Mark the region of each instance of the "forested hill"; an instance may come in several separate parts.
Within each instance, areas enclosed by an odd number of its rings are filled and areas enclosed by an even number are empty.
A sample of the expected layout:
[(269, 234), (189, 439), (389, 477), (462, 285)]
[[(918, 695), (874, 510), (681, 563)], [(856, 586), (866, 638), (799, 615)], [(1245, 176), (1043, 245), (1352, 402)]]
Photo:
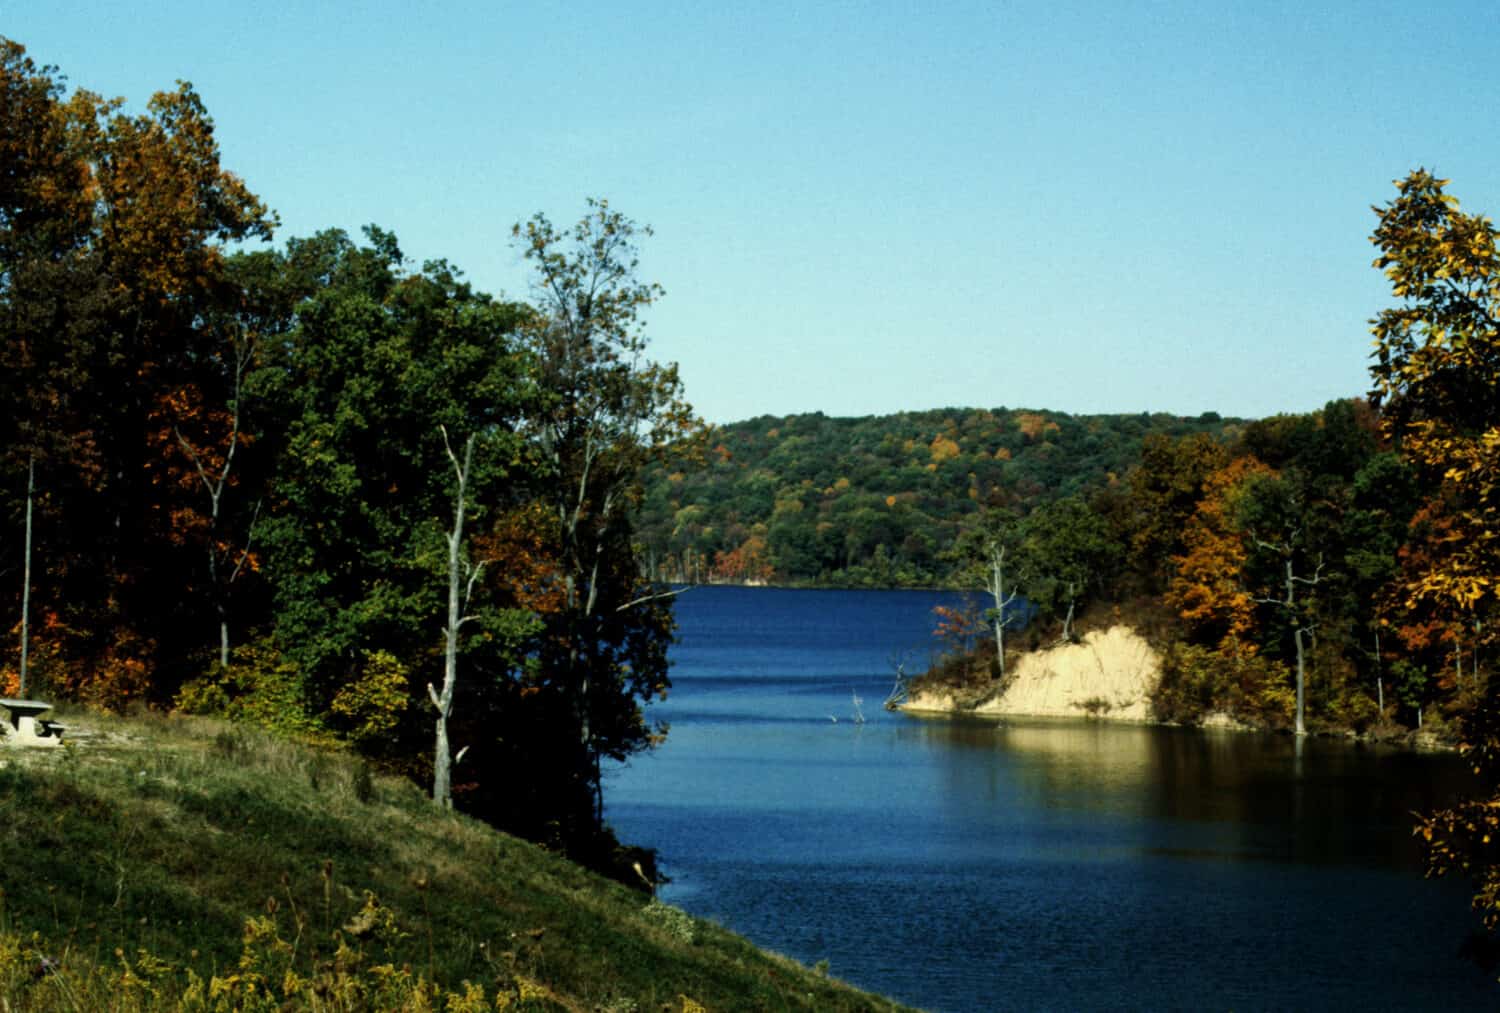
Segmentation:
[(1193, 419), (1163, 414), (1081, 415), (1001, 407), (992, 410), (952, 408), (860, 418), (831, 418), (819, 413), (783, 417), (765, 416), (721, 427), (712, 434), (705, 460), (696, 465), (656, 469), (647, 474), (637, 530), (654, 577), (682, 581), (755, 581), (866, 586), (918, 586), (944, 583), (952, 566), (945, 557), (963, 520), (987, 503), (1029, 512), (1034, 506), (1117, 482), (1138, 458), (1143, 437), (1154, 433), (1172, 437), (1205, 432), (1227, 441), (1238, 434), (1242, 422), (1208, 413)]

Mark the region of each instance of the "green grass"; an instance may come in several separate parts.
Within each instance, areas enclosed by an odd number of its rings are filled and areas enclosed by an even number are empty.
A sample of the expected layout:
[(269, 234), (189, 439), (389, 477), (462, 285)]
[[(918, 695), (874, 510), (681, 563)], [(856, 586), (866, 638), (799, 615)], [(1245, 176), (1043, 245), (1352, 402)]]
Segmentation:
[(409, 782), (368, 775), (357, 759), (204, 719), (151, 716), (119, 720), (75, 713), (67, 723), (90, 726), (93, 737), (58, 750), (0, 750), (0, 1009), (290, 1009), (781, 1010), (888, 1010), (900, 1007), (753, 946), (741, 937), (591, 874), (563, 859), (459, 815), (441, 813)]

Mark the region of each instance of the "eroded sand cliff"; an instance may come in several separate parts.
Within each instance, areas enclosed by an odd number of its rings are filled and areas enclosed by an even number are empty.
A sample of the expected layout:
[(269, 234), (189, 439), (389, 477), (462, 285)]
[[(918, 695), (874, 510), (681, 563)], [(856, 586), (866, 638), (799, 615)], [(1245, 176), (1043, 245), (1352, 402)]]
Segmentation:
[(1119, 625), (1086, 635), (1080, 642), (1027, 653), (1018, 657), (1007, 689), (998, 696), (966, 700), (962, 693), (939, 689), (914, 694), (903, 709), (917, 713), (950, 713), (961, 711), (979, 714), (1052, 717), (1092, 715), (1113, 720), (1151, 721), (1149, 699), (1160, 678), (1160, 658), (1147, 642), (1129, 627)]

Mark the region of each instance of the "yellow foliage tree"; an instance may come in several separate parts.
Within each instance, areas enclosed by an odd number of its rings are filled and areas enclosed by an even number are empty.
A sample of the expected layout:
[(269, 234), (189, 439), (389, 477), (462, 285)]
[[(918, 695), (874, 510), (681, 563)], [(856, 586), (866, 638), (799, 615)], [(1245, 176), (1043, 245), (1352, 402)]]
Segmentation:
[(947, 436), (940, 434), (934, 438), (929, 447), (932, 462), (936, 465), (960, 455), (960, 448), (957, 442)]
[[(1380, 221), (1371, 239), (1381, 250), (1374, 263), (1389, 278), (1397, 305), (1381, 312), (1373, 321), (1376, 365), (1371, 367), (1389, 435), (1436, 486), (1442, 522), (1412, 528), (1419, 541), (1407, 547), (1396, 605), (1450, 630), (1472, 633), (1474, 648), (1494, 645), (1500, 606), (1500, 415), (1500, 260), (1496, 230), (1488, 217), (1461, 213), (1457, 199), (1444, 192), (1447, 182), (1420, 168), (1398, 183), (1399, 197), (1376, 211)], [(1463, 715), (1461, 750), (1484, 787), (1477, 797), (1428, 815), (1419, 827), (1432, 874), (1462, 873), (1476, 884), (1472, 904), (1492, 933), (1500, 928), (1500, 863), (1494, 843), (1500, 832), (1500, 681), (1492, 678), (1473, 708)]]
[(1497, 624), (1486, 621), (1500, 603), (1500, 400), (1495, 393), (1500, 387), (1500, 262), (1495, 229), (1488, 217), (1461, 213), (1457, 199), (1444, 192), (1447, 182), (1420, 168), (1398, 183), (1399, 197), (1376, 211), (1380, 220), (1371, 240), (1381, 249), (1373, 265), (1385, 271), (1398, 304), (1381, 312), (1371, 323), (1375, 338), (1374, 393), (1384, 406), (1383, 425), (1408, 457), (1441, 486), (1453, 510), (1441, 544), (1429, 546), (1429, 565), (1408, 575), (1404, 591), (1408, 608), (1430, 607), (1475, 630), (1477, 640), (1493, 643)]

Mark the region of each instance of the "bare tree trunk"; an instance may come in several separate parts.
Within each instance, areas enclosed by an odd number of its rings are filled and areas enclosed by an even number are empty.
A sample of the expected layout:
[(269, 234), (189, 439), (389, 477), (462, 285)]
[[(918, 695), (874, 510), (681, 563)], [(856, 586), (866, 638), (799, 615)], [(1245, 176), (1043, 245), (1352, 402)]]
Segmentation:
[(883, 704), (884, 709), (891, 711), (897, 710), (908, 698), (908, 689), (906, 683), (906, 675), (904, 671), (905, 659), (901, 654), (893, 653), (889, 662), (894, 671), (895, 678), (894, 683)]
[(235, 341), (235, 362), (232, 395), (231, 429), (223, 463), (215, 475), (210, 475), (200, 455), (178, 429), (173, 428), (181, 447), (193, 464), (210, 501), (209, 535), (207, 539), (207, 563), (219, 621), (220, 667), (227, 670), (229, 666), (228, 586), (237, 578), (250, 552), (250, 541), (253, 536), (254, 518), (239, 562), (234, 566), (227, 580), (221, 580), (219, 554), (216, 535), (219, 528), (223, 496), (228, 484), (236, 449), (239, 442), (242, 417), (242, 397), (244, 376), (253, 356), (255, 341), (242, 338)]
[(1289, 555), (1285, 563), (1286, 576), (1285, 580), (1286, 606), (1294, 624), (1294, 637), (1297, 659), (1295, 733), (1299, 737), (1305, 735), (1304, 713), (1305, 703), (1305, 663), (1302, 625), (1297, 619), (1294, 612), (1295, 588), (1295, 580), (1292, 560)]
[(1015, 599), (1018, 593), (1013, 590), (1007, 597), (1004, 592), (1004, 559), (1006, 552), (1005, 548), (996, 542), (991, 542), (989, 547), (990, 559), (990, 585), (988, 589), (995, 602), (993, 624), (996, 646), (999, 679), (1004, 680), (1005, 673), (1004, 631), (1008, 624), (1008, 618), (1005, 614), (1005, 610)]
[(28, 479), (25, 518), (22, 607), (18, 695), (24, 699), (27, 693), (29, 664), (29, 602), (31, 586), (31, 561), (35, 455), (33, 451), (28, 461)]
[[(475, 435), (471, 433), (466, 442), (462, 466), (453, 453), (444, 429), (444, 442), (457, 476), (453, 530), (448, 536), (448, 620), (445, 630), (444, 680), (440, 694), (428, 683), (429, 696), (437, 710), (434, 755), (434, 777), (432, 795), (434, 803), (445, 809), (452, 809), (451, 782), (452, 753), (450, 749), (447, 724), (451, 714), (457, 678), (456, 660), (459, 628), (466, 619), (462, 615), (460, 591), (463, 564), (461, 553), (466, 502), (466, 486), (471, 464)], [(468, 587), (471, 592), (478, 569), (471, 572)]]
[(1379, 632), (1377, 628), (1374, 632), (1375, 654), (1375, 660), (1377, 676), (1377, 702), (1380, 713), (1384, 716), (1383, 687), (1383, 675), (1380, 642)]
[(1322, 581), (1323, 562), (1321, 556), (1312, 577), (1296, 576), (1294, 569), (1294, 543), (1291, 539), (1281, 544), (1270, 543), (1255, 539), (1259, 546), (1279, 553), (1283, 557), (1285, 570), (1284, 587), (1284, 598), (1255, 598), (1256, 603), (1273, 605), (1283, 609), (1287, 624), (1293, 633), (1297, 656), (1295, 733), (1299, 738), (1305, 735), (1305, 697), (1306, 653), (1303, 636), (1316, 630), (1316, 624), (1309, 624), (1297, 613), (1295, 587), (1299, 583), (1314, 587)]
[(1005, 661), (1004, 650), (1004, 631), (1005, 625), (1003, 591), (1003, 550), (996, 551), (992, 549), (991, 558), (991, 592), (995, 602), (995, 614), (993, 621), (998, 670), (1002, 680), (1004, 676)]
[(1066, 643), (1072, 643), (1074, 638), (1072, 628), (1075, 613), (1076, 591), (1074, 583), (1070, 581), (1068, 585), (1068, 609), (1064, 621), (1062, 640)]
[(1294, 632), (1294, 637), (1296, 645), (1297, 659), (1296, 703), (1295, 734), (1300, 737), (1306, 734), (1304, 720), (1305, 694), (1305, 668), (1303, 638), (1303, 630), (1299, 625)]

